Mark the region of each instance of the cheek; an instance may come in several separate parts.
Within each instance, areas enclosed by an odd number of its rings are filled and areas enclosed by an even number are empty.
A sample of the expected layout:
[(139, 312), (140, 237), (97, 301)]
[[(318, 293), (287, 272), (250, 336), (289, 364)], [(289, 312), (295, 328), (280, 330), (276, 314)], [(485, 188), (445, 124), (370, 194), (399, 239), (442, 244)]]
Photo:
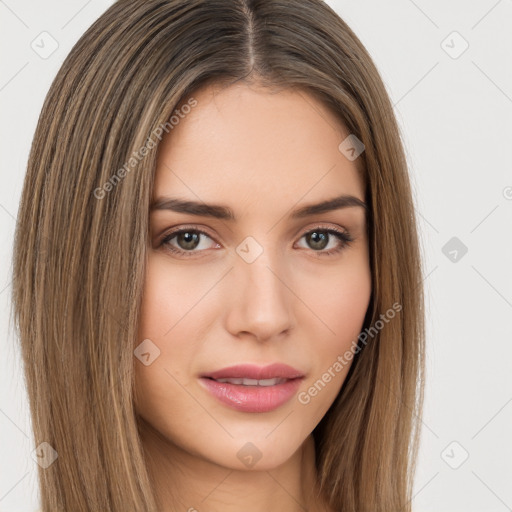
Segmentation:
[[(189, 382), (191, 373), (190, 369), (199, 348), (194, 338), (190, 337), (191, 327), (194, 323), (194, 307), (205, 292), (205, 285), (199, 286), (200, 279), (191, 279), (190, 273), (180, 272), (179, 266), (165, 265), (165, 261), (158, 255), (150, 255), (145, 280), (135, 349), (143, 343), (148, 347), (143, 353), (150, 352), (149, 362), (135, 359), (135, 392), (134, 396), (137, 412), (154, 423), (166, 422), (166, 411), (177, 411), (183, 399), (182, 395)], [(182, 419), (186, 414), (186, 410), (181, 410), (180, 414)]]
[(311, 363), (311, 371), (303, 385), (297, 398), (299, 403), (304, 406), (310, 415), (319, 421), (329, 408), (339, 392), (352, 364), (358, 337), (362, 330), (372, 291), (371, 273), (367, 258), (363, 257), (349, 261), (345, 264), (313, 276), (309, 274), (303, 282), (303, 294), (308, 290), (307, 303), (311, 312), (303, 317), (302, 328), (306, 333), (305, 339), (309, 342), (304, 351), (308, 354), (307, 358)]
[(320, 337), (323, 341), (322, 346), (331, 351), (343, 349), (351, 340), (356, 339), (361, 330), (371, 297), (372, 287), (371, 272), (367, 255), (367, 251), (359, 251), (337, 265), (320, 271), (316, 273), (303, 273), (304, 278), (300, 287), (300, 292), (305, 298), (304, 302), (309, 306), (311, 323), (315, 323), (319, 330), (316, 336), (310, 336), (309, 339), (314, 340)]
[(175, 332), (179, 330), (184, 322), (189, 323), (197, 310), (204, 307), (204, 303), (198, 308), (202, 298), (218, 279), (217, 274), (207, 267), (193, 269), (178, 264), (174, 265), (169, 263), (168, 256), (161, 254), (151, 254), (149, 260), (145, 280), (142, 304), (139, 325), (139, 339), (142, 335), (170, 339), (176, 339)]

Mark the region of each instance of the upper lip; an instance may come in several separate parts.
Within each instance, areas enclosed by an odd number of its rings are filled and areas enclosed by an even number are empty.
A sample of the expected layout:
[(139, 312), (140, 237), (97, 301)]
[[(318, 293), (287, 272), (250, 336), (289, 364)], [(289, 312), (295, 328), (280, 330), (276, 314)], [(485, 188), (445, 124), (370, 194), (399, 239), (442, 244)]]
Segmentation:
[(259, 366), (252, 364), (244, 364), (227, 367), (213, 372), (203, 374), (200, 376), (215, 379), (238, 378), (244, 378), (260, 380), (276, 378), (284, 378), (289, 379), (300, 378), (304, 376), (302, 372), (288, 365), (280, 363), (276, 363), (265, 366)]

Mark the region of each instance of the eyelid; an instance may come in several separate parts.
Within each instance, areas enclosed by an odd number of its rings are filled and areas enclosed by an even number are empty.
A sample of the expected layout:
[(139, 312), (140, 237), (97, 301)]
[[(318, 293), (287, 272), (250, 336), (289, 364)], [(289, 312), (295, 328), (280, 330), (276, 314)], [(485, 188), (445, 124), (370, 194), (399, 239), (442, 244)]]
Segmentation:
[(193, 224), (189, 224), (191, 225), (184, 224), (172, 229), (172, 230), (163, 235), (162, 238), (165, 238), (170, 235), (178, 233), (182, 231), (186, 231), (187, 230), (200, 232), (205, 234), (211, 237), (212, 238), (214, 238), (214, 236), (208, 232), (208, 228), (201, 226), (203, 225)]

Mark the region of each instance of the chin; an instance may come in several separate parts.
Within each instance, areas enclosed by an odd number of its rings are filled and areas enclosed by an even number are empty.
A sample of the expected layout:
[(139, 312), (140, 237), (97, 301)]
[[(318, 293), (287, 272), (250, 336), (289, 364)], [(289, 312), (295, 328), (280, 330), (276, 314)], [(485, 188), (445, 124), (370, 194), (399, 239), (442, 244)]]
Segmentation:
[(215, 443), (215, 447), (208, 447), (208, 453), (204, 453), (207, 459), (214, 463), (233, 470), (264, 471), (276, 469), (293, 457), (301, 447), (308, 434), (299, 437), (297, 433), (289, 433), (285, 432), (268, 434), (269, 430), (265, 428), (265, 432), (254, 432), (254, 435), (247, 434), (243, 436), (227, 439), (222, 443)]

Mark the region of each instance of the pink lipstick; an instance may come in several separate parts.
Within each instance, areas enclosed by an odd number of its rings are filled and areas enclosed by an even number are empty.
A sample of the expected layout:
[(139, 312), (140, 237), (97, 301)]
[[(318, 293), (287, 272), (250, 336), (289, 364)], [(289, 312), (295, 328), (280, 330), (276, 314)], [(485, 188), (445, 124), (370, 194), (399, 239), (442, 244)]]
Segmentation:
[(251, 365), (238, 365), (229, 367), (209, 373), (201, 375), (200, 382), (211, 394), (223, 403), (237, 410), (245, 412), (268, 412), (276, 409), (289, 401), (296, 392), (304, 376), (303, 372), (284, 364), (277, 363), (262, 367)]

